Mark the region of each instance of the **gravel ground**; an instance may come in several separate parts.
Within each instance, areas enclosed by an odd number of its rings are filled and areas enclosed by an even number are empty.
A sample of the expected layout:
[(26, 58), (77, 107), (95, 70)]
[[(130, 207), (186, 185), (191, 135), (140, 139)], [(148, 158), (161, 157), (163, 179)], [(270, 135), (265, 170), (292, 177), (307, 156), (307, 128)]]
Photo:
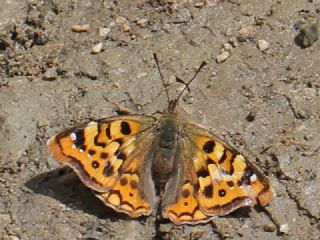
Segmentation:
[[(3, 0), (0, 9), (0, 194), (0, 238), (13, 240), (42, 239), (231, 239), (319, 239), (320, 229), (320, 168), (319, 153), (320, 105), (319, 88), (320, 44), (317, 40), (317, 19), (320, 9), (320, 2), (303, 0), (289, 1), (220, 0), (194, 1), (155, 0), (145, 1), (27, 0)], [(204, 59), (209, 62), (192, 84), (189, 92), (180, 102), (181, 111), (189, 115), (190, 121), (196, 122), (211, 130), (231, 144), (251, 154), (251, 158), (270, 179), (275, 190), (275, 197), (266, 208), (241, 209), (225, 217), (215, 219), (212, 223), (194, 226), (176, 226), (155, 216), (133, 220), (106, 207), (85, 187), (71, 170), (62, 166), (53, 159), (46, 145), (49, 137), (69, 126), (88, 121), (127, 112), (153, 114), (166, 108), (167, 104), (164, 90), (152, 56), (152, 49), (157, 50), (162, 70), (169, 86), (170, 94), (174, 97), (183, 86), (178, 79), (188, 79)]]

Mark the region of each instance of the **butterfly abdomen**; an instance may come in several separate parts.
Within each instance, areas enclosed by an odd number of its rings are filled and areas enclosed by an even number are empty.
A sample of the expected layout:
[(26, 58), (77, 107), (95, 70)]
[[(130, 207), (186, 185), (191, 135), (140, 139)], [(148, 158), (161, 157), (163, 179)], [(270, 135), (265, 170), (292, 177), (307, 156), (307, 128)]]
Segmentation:
[(153, 176), (157, 190), (158, 194), (161, 194), (164, 190), (167, 182), (170, 176), (173, 171), (175, 162), (175, 156), (176, 156), (175, 152), (177, 149), (176, 144), (177, 146), (177, 126), (176, 119), (172, 116), (168, 116), (162, 117), (159, 121), (159, 131), (158, 136), (155, 147), (155, 152), (152, 163), (152, 170)]

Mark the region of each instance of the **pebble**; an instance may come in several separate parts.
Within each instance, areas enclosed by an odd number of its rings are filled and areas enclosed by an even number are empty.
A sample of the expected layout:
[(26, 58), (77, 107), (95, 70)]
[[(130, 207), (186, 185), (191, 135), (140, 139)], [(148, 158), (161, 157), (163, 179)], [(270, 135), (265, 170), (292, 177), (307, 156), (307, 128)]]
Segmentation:
[(129, 24), (125, 23), (123, 23), (122, 28), (123, 32), (130, 32), (131, 30), (131, 28)]
[(253, 38), (254, 34), (254, 28), (251, 26), (245, 26), (247, 27), (243, 27), (239, 30), (238, 41), (243, 42), (247, 41), (248, 39)]
[(10, 240), (20, 240), (20, 238), (16, 236), (12, 235), (10, 235)]
[(137, 25), (141, 27), (146, 27), (146, 26), (149, 21), (148, 19), (140, 19), (137, 21)]
[(204, 6), (205, 4), (205, 3), (201, 1), (202, 2), (197, 2), (193, 5), (197, 8), (200, 8)]
[(234, 48), (233, 47), (230, 43), (226, 43), (223, 45), (223, 49), (226, 51), (230, 51)]
[(299, 34), (297, 37), (301, 46), (305, 48), (310, 46), (317, 41), (319, 37), (318, 24), (319, 23), (314, 23), (304, 27), (301, 29)]
[(84, 32), (89, 32), (90, 30), (90, 24), (86, 24), (82, 25), (73, 25), (72, 27), (72, 31), (75, 32), (79, 33)]
[(102, 51), (103, 45), (101, 42), (97, 44), (93, 47), (92, 46), (91, 53), (96, 54)]
[(276, 229), (275, 225), (270, 223), (268, 225), (267, 223), (264, 227), (264, 231), (269, 232), (274, 232)]
[(56, 68), (52, 67), (54, 68), (47, 68), (45, 74), (44, 72), (43, 80), (49, 81), (53, 81), (57, 79), (58, 75), (57, 74)]
[(137, 77), (139, 79), (140, 79), (145, 77), (149, 74), (145, 72), (142, 72), (138, 74)]
[(279, 230), (281, 232), (287, 234), (289, 233), (289, 227), (288, 223), (284, 223), (286, 224), (281, 224)]
[(220, 53), (216, 58), (217, 63), (221, 63), (223, 62), (231, 56), (231, 54), (227, 51), (223, 51), (225, 52)]
[(106, 37), (109, 33), (111, 31), (110, 28), (101, 28), (101, 26), (98, 30), (98, 35), (101, 37)]
[(268, 41), (264, 40), (258, 40), (258, 44), (257, 42), (259, 50), (262, 51), (262, 52), (267, 50), (268, 48), (269, 50), (270, 44)]

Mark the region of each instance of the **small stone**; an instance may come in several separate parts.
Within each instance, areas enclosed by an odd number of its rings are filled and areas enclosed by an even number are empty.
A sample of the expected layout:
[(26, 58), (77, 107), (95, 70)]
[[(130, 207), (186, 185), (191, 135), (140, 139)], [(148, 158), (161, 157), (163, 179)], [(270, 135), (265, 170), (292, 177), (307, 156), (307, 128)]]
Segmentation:
[(168, 224), (160, 224), (159, 228), (159, 232), (162, 233), (167, 233), (171, 231), (172, 229), (172, 227)]
[(287, 234), (289, 233), (289, 227), (288, 223), (284, 223), (286, 224), (281, 224), (279, 230), (281, 232)]
[(226, 51), (231, 51), (233, 48), (231, 44), (230, 43), (226, 43), (223, 45), (223, 49)]
[(73, 25), (72, 27), (72, 31), (75, 32), (79, 33), (84, 32), (89, 32), (90, 30), (90, 24), (86, 24), (82, 25)]
[(137, 21), (137, 25), (141, 27), (146, 27), (146, 26), (149, 21), (148, 19), (140, 19)]
[(130, 28), (129, 24), (125, 23), (123, 23), (122, 28), (123, 32), (130, 32), (131, 30), (131, 26)]
[(149, 74), (145, 72), (142, 72), (138, 74), (137, 77), (139, 79), (140, 79), (145, 77)]
[(261, 52), (262, 50), (262, 52), (267, 50), (268, 48), (269, 50), (270, 44), (268, 41), (264, 40), (258, 40), (258, 47)]
[(20, 238), (16, 236), (12, 235), (10, 235), (10, 240), (20, 240)]
[(223, 52), (216, 57), (216, 59), (217, 63), (221, 63), (225, 61), (226, 59), (230, 57), (230, 53), (227, 51), (225, 51)]
[(163, 25), (162, 30), (163, 30), (167, 33), (171, 32), (172, 28), (170, 25), (170, 24), (167, 23)]
[(270, 223), (271, 224), (266, 224), (264, 227), (264, 231), (269, 232), (274, 232), (276, 229), (275, 225)]
[(243, 27), (239, 30), (238, 41), (243, 42), (247, 41), (249, 39), (253, 38), (254, 34), (254, 28), (251, 26), (245, 26), (247, 27)]
[(319, 37), (318, 28), (318, 23), (315, 23), (308, 25), (301, 29), (299, 34), (296, 39), (301, 47), (305, 48), (310, 46), (317, 41)]
[(103, 45), (101, 42), (97, 44), (93, 47), (92, 46), (91, 53), (96, 54), (102, 51)]
[(193, 5), (197, 8), (200, 8), (204, 6), (204, 2), (200, 1), (202, 2), (197, 2)]
[(117, 23), (115, 24), (122, 25), (125, 23), (126, 23), (127, 19), (126, 21), (126, 18), (119, 16), (117, 17), (115, 22)]
[(52, 67), (54, 68), (50, 68), (46, 69), (46, 72), (44, 73), (43, 80), (49, 81), (53, 81), (56, 80), (58, 75), (57, 74), (56, 68)]
[(234, 36), (230, 38), (229, 43), (233, 46), (231, 47), (236, 48), (238, 46), (238, 42), (236, 36), (235, 38)]
[(232, 29), (229, 27), (225, 30), (224, 35), (227, 36), (231, 36), (232, 34)]
[(109, 33), (111, 31), (110, 28), (99, 28), (98, 31), (99, 36), (102, 37), (106, 37)]

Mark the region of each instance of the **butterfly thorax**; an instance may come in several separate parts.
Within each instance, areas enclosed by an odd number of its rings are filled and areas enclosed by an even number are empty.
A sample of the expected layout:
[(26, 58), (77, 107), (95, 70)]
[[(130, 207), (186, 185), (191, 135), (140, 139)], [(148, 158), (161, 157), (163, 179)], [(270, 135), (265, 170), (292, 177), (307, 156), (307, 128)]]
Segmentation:
[(164, 192), (165, 186), (170, 176), (173, 172), (175, 166), (175, 162), (177, 147), (178, 128), (176, 115), (173, 113), (168, 113), (159, 119), (158, 137), (155, 142), (154, 148), (155, 148), (153, 159), (152, 170), (156, 188), (157, 188), (157, 193), (161, 195)]

